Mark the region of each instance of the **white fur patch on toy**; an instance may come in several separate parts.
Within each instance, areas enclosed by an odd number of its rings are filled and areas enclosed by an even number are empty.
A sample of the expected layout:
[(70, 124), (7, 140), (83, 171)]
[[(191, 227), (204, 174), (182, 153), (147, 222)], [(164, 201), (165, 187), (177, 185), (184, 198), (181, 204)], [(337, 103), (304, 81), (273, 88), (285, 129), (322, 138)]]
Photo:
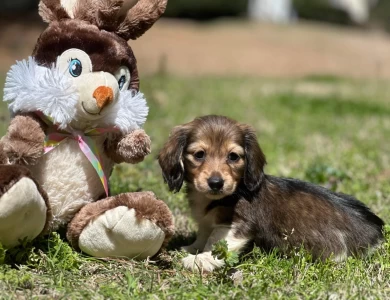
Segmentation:
[(35, 183), (29, 178), (26, 177), (21, 179), (10, 188), (0, 199), (0, 243), (4, 246), (9, 248), (18, 245), (20, 240), (26, 238), (29, 240), (33, 239), (41, 233), (46, 223), (46, 214), (47, 208), (43, 198), (39, 192)]
[(134, 209), (130, 209), (124, 206), (119, 206), (104, 213), (88, 224), (82, 232), (79, 239), (79, 246), (82, 251), (90, 255), (97, 257), (126, 257), (142, 259), (155, 255), (161, 247), (165, 237), (164, 233), (157, 225), (150, 221), (145, 219), (137, 219)]
[[(11, 113), (15, 114), (19, 112), (26, 113), (40, 111), (45, 115), (49, 117), (61, 128), (66, 128), (74, 119), (81, 124), (86, 120), (81, 120), (77, 113), (79, 106), (80, 92), (74, 79), (70, 78), (65, 72), (60, 70), (57, 66), (50, 68), (39, 66), (31, 56), (28, 60), (20, 61), (13, 65), (7, 75), (4, 91), (4, 101), (8, 102)], [(119, 92), (119, 96), (112, 104), (108, 106), (99, 114), (99, 118), (92, 120), (88, 120), (89, 128), (104, 127), (116, 127), (123, 133), (127, 133), (138, 128), (142, 127), (146, 120), (148, 113), (148, 107), (143, 94), (139, 92), (134, 95), (132, 90), (124, 90)]]
[(113, 125), (120, 129), (123, 133), (127, 133), (131, 131), (142, 127), (145, 122), (148, 115), (149, 110), (143, 93), (139, 92), (134, 95), (132, 90), (126, 90), (120, 92), (119, 100), (109, 107), (108, 107), (106, 112), (103, 113), (104, 117), (99, 125), (102, 126), (108, 126)]
[(75, 86), (73, 86), (71, 79), (66, 76), (55, 68), (46, 68), (38, 65), (32, 57), (27, 60), (19, 61), (13, 65), (7, 75), (4, 90), (4, 101), (9, 102), (9, 109), (14, 115), (18, 112), (31, 112), (40, 111), (53, 119), (56, 124), (65, 127), (74, 117), (76, 113), (76, 105), (78, 101), (78, 94)]

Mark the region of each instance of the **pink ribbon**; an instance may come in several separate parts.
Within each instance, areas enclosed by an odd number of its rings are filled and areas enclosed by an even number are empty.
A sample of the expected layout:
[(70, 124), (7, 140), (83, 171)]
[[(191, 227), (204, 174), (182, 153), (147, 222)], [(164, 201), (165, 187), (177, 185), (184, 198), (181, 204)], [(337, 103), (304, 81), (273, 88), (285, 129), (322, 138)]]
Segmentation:
[(95, 128), (82, 132), (75, 131), (59, 130), (57, 126), (51, 121), (49, 117), (42, 114), (43, 113), (37, 112), (38, 115), (49, 127), (48, 133), (45, 138), (44, 147), (44, 152), (45, 154), (51, 151), (65, 140), (70, 138), (76, 140), (81, 150), (87, 158), (94, 168), (99, 176), (107, 196), (109, 195), (109, 190), (108, 181), (106, 176), (102, 167), (100, 151), (99, 147), (97, 147), (96, 143), (93, 137), (99, 136), (106, 133), (112, 132), (116, 132), (120, 131), (115, 127), (111, 128)]

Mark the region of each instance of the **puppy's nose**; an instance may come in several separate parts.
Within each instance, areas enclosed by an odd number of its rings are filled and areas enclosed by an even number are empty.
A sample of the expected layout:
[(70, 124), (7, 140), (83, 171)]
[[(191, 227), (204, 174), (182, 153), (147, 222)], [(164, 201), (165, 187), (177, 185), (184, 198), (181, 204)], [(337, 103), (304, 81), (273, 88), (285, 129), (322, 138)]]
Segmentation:
[(113, 90), (109, 87), (104, 86), (100, 86), (94, 91), (93, 96), (96, 100), (97, 106), (101, 109), (112, 102), (114, 97), (113, 92)]
[(224, 184), (224, 181), (221, 177), (217, 176), (211, 176), (207, 181), (210, 188), (214, 191), (218, 191), (222, 188)]

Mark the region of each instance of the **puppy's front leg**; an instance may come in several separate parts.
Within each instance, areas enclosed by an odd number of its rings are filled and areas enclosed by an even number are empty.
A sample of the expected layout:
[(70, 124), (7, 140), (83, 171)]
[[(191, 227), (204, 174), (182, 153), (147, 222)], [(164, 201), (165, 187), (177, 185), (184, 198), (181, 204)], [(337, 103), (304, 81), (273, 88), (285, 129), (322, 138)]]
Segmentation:
[(214, 244), (223, 239), (227, 241), (229, 251), (233, 251), (240, 252), (245, 246), (248, 243), (249, 239), (240, 237), (235, 233), (235, 230), (230, 227), (224, 226), (217, 226), (212, 232), (204, 248), (204, 252), (196, 255), (191, 254), (186, 257), (182, 260), (184, 267), (193, 271), (196, 270), (202, 270), (206, 272), (212, 272), (214, 269), (222, 267), (224, 265), (224, 261), (216, 258), (212, 256), (211, 251)]
[(212, 225), (208, 223), (200, 223), (199, 226), (195, 242), (193, 244), (186, 246), (182, 247), (182, 249), (192, 254), (194, 254), (202, 252), (205, 247), (206, 243), (207, 243), (209, 238), (213, 231)]

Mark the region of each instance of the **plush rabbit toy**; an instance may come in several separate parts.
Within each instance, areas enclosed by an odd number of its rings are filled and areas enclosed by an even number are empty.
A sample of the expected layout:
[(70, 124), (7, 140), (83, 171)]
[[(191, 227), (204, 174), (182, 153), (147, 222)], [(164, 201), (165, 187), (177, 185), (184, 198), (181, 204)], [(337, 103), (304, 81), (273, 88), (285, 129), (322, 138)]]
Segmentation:
[(150, 139), (141, 128), (147, 117), (148, 109), (143, 94), (139, 92), (139, 81), (135, 57), (127, 43), (128, 39), (136, 39), (149, 29), (165, 10), (167, 0), (40, 0), (39, 14), (49, 25), (39, 38), (32, 56), (26, 61), (19, 62), (11, 68), (6, 79), (4, 100), (8, 102), (12, 117), (7, 133), (0, 142), (0, 243), (8, 248), (18, 245), (25, 239), (33, 239), (39, 235), (67, 226), (67, 238), (75, 248), (96, 257), (119, 256), (143, 258), (155, 255), (173, 234), (173, 222), (171, 213), (167, 206), (150, 192), (128, 193), (109, 197), (108, 179), (116, 162), (138, 163), (150, 152)]

